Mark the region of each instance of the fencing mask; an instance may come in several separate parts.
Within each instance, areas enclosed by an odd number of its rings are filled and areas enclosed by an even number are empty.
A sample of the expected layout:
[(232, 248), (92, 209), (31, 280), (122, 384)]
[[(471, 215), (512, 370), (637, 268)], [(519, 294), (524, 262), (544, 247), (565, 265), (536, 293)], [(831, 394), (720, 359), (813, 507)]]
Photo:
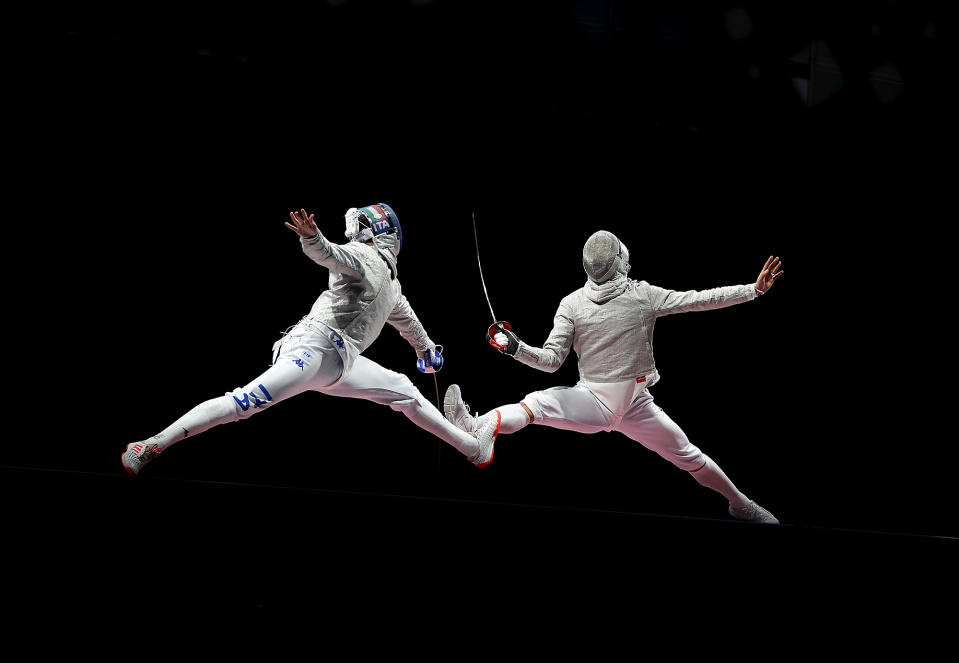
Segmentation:
[(600, 230), (590, 236), (583, 248), (583, 266), (590, 280), (596, 283), (602, 283), (612, 278), (618, 273), (626, 274), (630, 269), (628, 248), (611, 232)]
[(389, 248), (394, 256), (398, 256), (402, 242), (402, 230), (395, 212), (387, 205), (382, 203), (359, 208), (350, 208), (346, 213), (345, 217), (346, 225), (345, 236), (352, 241), (366, 242), (371, 240), (380, 248)]

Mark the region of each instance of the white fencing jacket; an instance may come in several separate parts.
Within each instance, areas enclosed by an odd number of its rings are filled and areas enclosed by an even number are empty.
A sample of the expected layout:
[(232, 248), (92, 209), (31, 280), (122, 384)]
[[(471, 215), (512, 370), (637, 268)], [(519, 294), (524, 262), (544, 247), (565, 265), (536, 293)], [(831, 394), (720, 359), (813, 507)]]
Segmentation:
[(356, 356), (368, 348), (379, 335), (384, 325), (389, 322), (419, 354), (435, 347), (402, 291), (397, 275), (395, 251), (391, 247), (379, 249), (360, 242), (349, 242), (341, 245), (330, 242), (319, 232), (314, 238), (300, 239), (304, 253), (318, 264), (329, 269), (329, 288), (318, 297), (311, 309), (308, 319), (321, 323), (341, 336), (345, 346), (344, 374), (349, 371)]
[[(521, 341), (514, 358), (531, 367), (552, 373), (561, 366), (572, 348), (576, 353), (580, 378), (598, 395), (603, 389), (602, 385), (616, 383), (647, 386), (658, 379), (653, 352), (653, 331), (656, 320), (662, 316), (690, 311), (703, 311), (727, 307), (754, 299), (758, 295), (754, 285), (727, 286), (707, 290), (678, 292), (651, 285), (644, 281), (634, 281), (621, 274), (600, 285), (587, 280), (586, 285), (563, 298), (554, 317), (554, 325), (543, 347), (535, 347)], [(633, 396), (626, 396), (626, 402), (631, 401)]]

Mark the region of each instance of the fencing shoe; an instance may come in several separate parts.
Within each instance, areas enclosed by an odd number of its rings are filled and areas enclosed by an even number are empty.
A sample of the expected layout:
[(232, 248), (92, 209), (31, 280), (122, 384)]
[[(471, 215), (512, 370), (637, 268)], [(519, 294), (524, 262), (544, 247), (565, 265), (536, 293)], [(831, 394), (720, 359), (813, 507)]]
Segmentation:
[(483, 418), (474, 434), (479, 444), (478, 453), (469, 459), (478, 467), (483, 468), (489, 466), (493, 459), (494, 451), (494, 444), (500, 428), (501, 416), (498, 410), (497, 410), (489, 416)]
[(741, 507), (733, 507), (731, 504), (728, 511), (731, 516), (737, 519), (764, 524), (779, 524), (779, 521), (770, 512), (753, 501)]
[(124, 468), (130, 476), (136, 476), (146, 464), (161, 454), (161, 450), (158, 444), (145, 442), (134, 442), (127, 445), (127, 449), (121, 456), (121, 461)]
[(444, 399), (444, 414), (447, 420), (453, 424), (458, 428), (468, 433), (475, 433), (478, 426), (478, 417), (470, 414), (468, 405), (463, 402), (461, 391), (458, 385), (452, 383), (447, 390)]

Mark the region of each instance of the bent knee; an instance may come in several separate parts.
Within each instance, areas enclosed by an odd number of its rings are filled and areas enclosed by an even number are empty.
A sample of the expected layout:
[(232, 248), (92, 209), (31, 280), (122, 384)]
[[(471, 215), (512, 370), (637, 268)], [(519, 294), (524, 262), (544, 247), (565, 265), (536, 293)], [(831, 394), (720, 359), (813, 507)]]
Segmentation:
[(380, 391), (388, 395), (384, 399), (391, 408), (395, 410), (401, 411), (420, 406), (422, 397), (419, 391), (412, 382), (408, 376), (400, 373), (394, 373), (386, 389)]
[(535, 415), (528, 405), (522, 400), (519, 404), (524, 410), (528, 420), (528, 423), (533, 423), (535, 420)]
[(545, 417), (545, 414), (537, 392), (533, 392), (526, 395), (519, 403), (524, 409), (529, 419), (530, 423), (535, 423), (542, 422)]

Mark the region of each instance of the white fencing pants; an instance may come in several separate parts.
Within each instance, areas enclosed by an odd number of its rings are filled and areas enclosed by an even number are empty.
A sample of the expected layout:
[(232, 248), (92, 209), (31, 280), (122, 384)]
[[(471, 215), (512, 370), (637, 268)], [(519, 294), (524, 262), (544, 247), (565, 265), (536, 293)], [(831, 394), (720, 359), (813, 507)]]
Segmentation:
[(621, 416), (617, 416), (601, 402), (585, 384), (581, 382), (572, 387), (557, 387), (528, 394), (523, 400), (533, 413), (535, 424), (585, 433), (595, 433), (605, 431), (617, 431), (636, 441), (683, 470), (692, 471), (702, 468), (706, 459), (700, 449), (693, 445), (679, 426), (655, 403), (648, 389), (642, 392)]
[(344, 376), (341, 356), (327, 337), (303, 325), (298, 325), (278, 345), (272, 366), (245, 386), (196, 406), (152, 439), (163, 450), (188, 436), (194, 436), (217, 425), (242, 420), (275, 404), (305, 391), (315, 391), (335, 396), (359, 398), (390, 406), (394, 410), (402, 412), (417, 426), (432, 433), (468, 457), (476, 456), (479, 444), (473, 436), (461, 431), (445, 419), (441, 412), (423, 396), (407, 376), (390, 370), (362, 356), (356, 358), (349, 373)]
[(614, 414), (582, 381), (573, 387), (558, 387), (528, 394), (523, 401), (534, 415), (533, 423), (585, 433), (594, 433), (604, 431), (617, 431), (638, 442), (679, 468), (689, 472), (698, 483), (724, 496), (735, 506), (748, 503), (748, 498), (738, 489), (717, 464), (690, 441), (680, 427), (655, 403), (648, 387), (619, 415)]
[(358, 356), (349, 374), (334, 384), (317, 390), (330, 395), (363, 399), (386, 405), (402, 413), (416, 425), (445, 441), (470, 459), (479, 452), (479, 446), (475, 437), (461, 430), (447, 420), (443, 414), (420, 392), (406, 375), (392, 371), (363, 356)]
[(321, 389), (337, 381), (342, 375), (342, 359), (330, 341), (324, 335), (298, 328), (283, 338), (272, 365), (261, 375), (246, 385), (222, 396), (211, 399), (197, 405), (152, 439), (163, 450), (189, 436), (194, 436), (221, 424), (239, 421), (304, 391)]

